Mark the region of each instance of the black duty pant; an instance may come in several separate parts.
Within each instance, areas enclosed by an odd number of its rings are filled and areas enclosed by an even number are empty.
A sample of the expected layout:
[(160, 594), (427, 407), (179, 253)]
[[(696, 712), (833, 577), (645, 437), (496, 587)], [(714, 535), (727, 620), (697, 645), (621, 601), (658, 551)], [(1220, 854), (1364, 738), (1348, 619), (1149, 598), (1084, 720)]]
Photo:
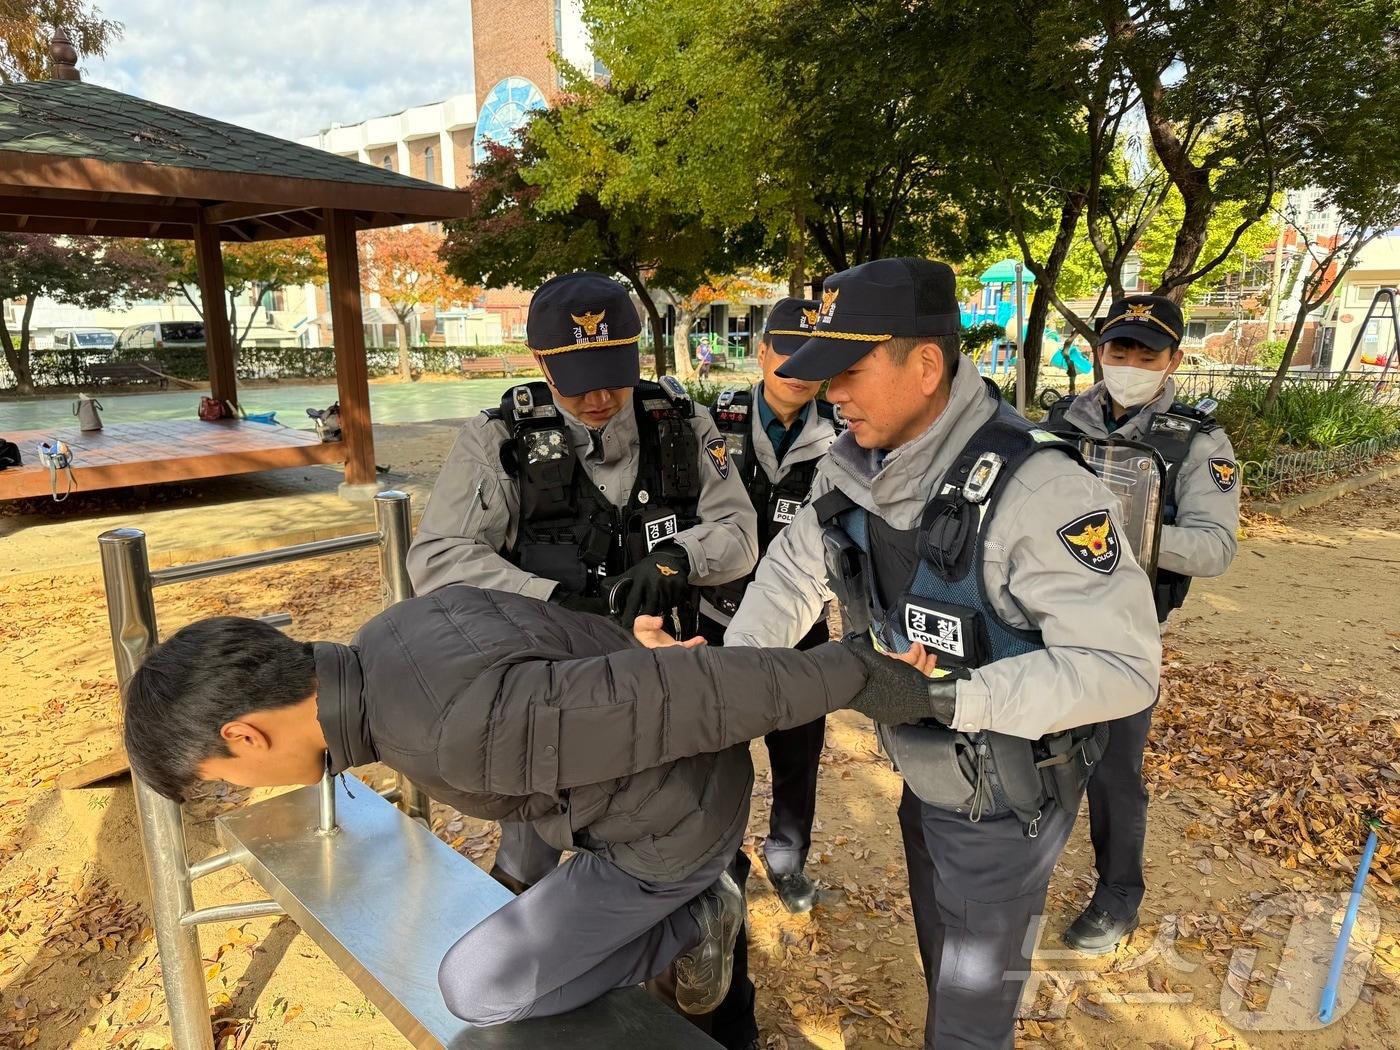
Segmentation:
[(1092, 901), (1118, 920), (1128, 921), (1137, 915), (1144, 893), (1143, 857), (1147, 820), (1148, 796), (1142, 776), (1143, 755), (1151, 724), (1152, 708), (1109, 722), (1110, 735), (1105, 752), (1093, 770), (1087, 789), (1091, 839), (1099, 879)]
[(1030, 971), (1030, 956), (1050, 877), (1072, 828), (1074, 816), (1052, 805), (1043, 813), (1034, 839), (1014, 815), (972, 823), (966, 816), (924, 804), (906, 786), (899, 809), (917, 935), (929, 996), (924, 1045), (927, 1050), (1012, 1050), (1018, 1001)]

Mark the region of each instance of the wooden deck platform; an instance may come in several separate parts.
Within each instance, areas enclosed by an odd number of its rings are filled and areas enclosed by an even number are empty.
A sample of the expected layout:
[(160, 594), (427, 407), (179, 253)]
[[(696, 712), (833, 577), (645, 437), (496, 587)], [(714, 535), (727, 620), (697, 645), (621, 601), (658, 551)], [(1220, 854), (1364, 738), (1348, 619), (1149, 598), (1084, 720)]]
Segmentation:
[[(212, 422), (180, 420), (110, 424), (101, 431), (84, 433), (74, 427), (56, 430), (8, 432), (4, 436), (18, 445), (24, 464), (0, 471), (0, 500), (50, 495), (49, 471), (39, 463), (35, 450), (40, 441), (56, 439), (66, 442), (73, 451), (74, 491), (79, 492), (240, 474), (281, 468), (346, 462), (346, 454), (343, 442), (323, 443), (315, 433), (270, 425), (231, 420)], [(60, 474), (58, 492), (63, 493), (67, 479)]]

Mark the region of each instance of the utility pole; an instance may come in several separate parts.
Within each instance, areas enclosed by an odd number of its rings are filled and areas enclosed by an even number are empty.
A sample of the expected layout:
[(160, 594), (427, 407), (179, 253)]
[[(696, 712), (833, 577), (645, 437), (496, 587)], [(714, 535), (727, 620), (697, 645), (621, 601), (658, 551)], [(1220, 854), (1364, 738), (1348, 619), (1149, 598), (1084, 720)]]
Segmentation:
[(1281, 288), (1282, 273), (1283, 241), (1286, 224), (1280, 220), (1277, 231), (1273, 257), (1271, 288), (1267, 310), (1267, 325), (1266, 340), (1273, 340), (1275, 336), (1275, 327), (1278, 316), (1278, 300)]

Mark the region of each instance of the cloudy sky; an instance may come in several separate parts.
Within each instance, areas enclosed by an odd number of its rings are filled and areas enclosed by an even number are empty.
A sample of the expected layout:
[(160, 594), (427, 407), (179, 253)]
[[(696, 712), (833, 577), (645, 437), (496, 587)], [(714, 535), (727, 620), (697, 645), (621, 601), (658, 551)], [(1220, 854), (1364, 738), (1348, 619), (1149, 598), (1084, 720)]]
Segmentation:
[(238, 0), (99, 0), (104, 15), (125, 24), (125, 33), (102, 60), (83, 60), (84, 79), (148, 99), (289, 138), (311, 135), (334, 122), (353, 123), (473, 89), (469, 0)]

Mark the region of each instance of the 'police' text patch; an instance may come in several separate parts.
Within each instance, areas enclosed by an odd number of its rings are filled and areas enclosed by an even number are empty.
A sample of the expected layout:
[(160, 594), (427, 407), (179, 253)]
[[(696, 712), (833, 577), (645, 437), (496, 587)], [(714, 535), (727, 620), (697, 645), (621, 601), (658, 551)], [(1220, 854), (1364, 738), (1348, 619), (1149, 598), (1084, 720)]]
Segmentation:
[(1120, 544), (1109, 513), (1106, 509), (1087, 514), (1059, 528), (1057, 533), (1065, 547), (1074, 558), (1093, 571), (1106, 575), (1112, 573), (1118, 564), (1120, 556)]
[(722, 479), (727, 480), (730, 472), (728, 448), (723, 437), (715, 437), (705, 443), (705, 450), (712, 464)]
[(906, 603), (905, 610), (905, 634), (911, 642), (917, 642), (956, 657), (966, 657), (962, 619), (940, 611)]
[(1229, 492), (1234, 488), (1237, 482), (1238, 468), (1236, 462), (1223, 458), (1213, 458), (1208, 461), (1212, 480), (1221, 492)]
[(803, 507), (803, 501), (779, 498), (776, 502), (773, 518), (774, 523), (786, 525), (794, 521), (796, 513)]

